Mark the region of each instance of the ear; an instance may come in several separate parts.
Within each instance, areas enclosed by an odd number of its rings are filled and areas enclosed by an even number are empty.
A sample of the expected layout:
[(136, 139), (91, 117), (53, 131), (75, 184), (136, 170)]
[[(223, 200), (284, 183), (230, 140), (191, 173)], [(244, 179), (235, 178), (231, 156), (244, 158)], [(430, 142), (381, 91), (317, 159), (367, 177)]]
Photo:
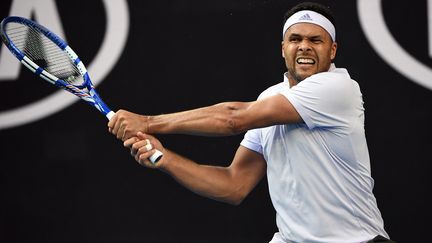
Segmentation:
[(281, 44), (281, 49), (282, 57), (285, 58), (284, 51), (284, 41), (282, 41)]
[(331, 52), (331, 60), (334, 60), (336, 56), (337, 50), (337, 43), (335, 42), (332, 43)]

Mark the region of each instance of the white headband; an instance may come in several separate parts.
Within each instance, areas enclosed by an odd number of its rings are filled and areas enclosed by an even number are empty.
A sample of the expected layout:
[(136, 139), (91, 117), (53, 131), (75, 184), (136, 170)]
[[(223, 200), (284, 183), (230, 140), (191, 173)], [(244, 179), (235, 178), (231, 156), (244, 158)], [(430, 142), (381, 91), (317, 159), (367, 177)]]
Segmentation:
[(297, 12), (288, 18), (284, 25), (283, 30), (283, 38), (288, 28), (295, 24), (300, 23), (310, 23), (318, 25), (325, 29), (330, 35), (333, 41), (335, 41), (336, 33), (335, 28), (331, 21), (322, 15), (316, 12), (308, 10), (304, 10)]

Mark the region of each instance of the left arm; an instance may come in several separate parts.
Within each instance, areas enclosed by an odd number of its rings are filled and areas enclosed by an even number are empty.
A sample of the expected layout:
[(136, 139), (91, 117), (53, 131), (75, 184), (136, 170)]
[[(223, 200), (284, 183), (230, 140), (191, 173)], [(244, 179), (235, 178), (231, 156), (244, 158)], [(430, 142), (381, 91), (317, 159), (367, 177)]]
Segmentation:
[[(179, 183), (190, 190), (202, 196), (219, 201), (237, 205), (241, 203), (263, 177), (266, 171), (266, 164), (263, 155), (240, 145), (230, 165), (226, 167), (199, 164), (193, 161), (163, 147), (158, 139), (147, 134), (137, 133), (137, 137), (130, 138), (124, 142), (124, 146), (131, 150), (131, 154), (137, 162), (146, 167), (158, 169), (168, 174)], [(154, 153), (154, 149), (164, 152), (164, 156), (155, 165), (147, 159)]]

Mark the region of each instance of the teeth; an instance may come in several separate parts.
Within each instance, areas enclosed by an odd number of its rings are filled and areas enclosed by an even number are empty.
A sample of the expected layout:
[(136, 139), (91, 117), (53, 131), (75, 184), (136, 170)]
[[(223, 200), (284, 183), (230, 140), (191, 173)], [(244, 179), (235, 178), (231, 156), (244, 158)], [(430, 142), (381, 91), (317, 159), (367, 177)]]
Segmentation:
[(298, 60), (297, 58), (297, 63), (302, 64), (313, 64), (316, 62), (312, 59), (306, 58), (299, 58)]

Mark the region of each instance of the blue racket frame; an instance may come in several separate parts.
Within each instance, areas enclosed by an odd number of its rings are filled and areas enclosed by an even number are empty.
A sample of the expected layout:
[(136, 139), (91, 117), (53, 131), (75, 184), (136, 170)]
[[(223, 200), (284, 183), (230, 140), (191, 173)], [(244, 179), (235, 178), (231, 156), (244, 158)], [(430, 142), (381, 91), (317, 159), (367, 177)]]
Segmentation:
[[(96, 108), (109, 119), (115, 114), (102, 100), (96, 91), (87, 71), (83, 63), (77, 55), (64, 40), (43, 26), (28, 19), (17, 16), (8, 16), (0, 23), (0, 34), (3, 41), (7, 47), (18, 60), (37, 75), (49, 82), (74, 94)], [(27, 26), (41, 33), (49, 39), (61, 49), (68, 54), (69, 57), (78, 69), (83, 78), (83, 85), (73, 85), (49, 73), (31, 60), (22, 52), (19, 50), (6, 34), (6, 25), (12, 22), (22, 24)]]

